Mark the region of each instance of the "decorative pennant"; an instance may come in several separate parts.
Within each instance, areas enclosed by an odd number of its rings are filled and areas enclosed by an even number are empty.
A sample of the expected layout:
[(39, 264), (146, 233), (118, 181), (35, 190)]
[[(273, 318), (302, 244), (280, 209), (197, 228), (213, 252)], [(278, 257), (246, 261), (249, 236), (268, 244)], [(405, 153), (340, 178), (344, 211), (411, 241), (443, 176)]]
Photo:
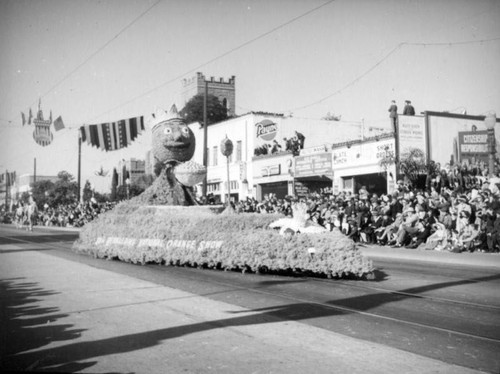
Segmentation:
[(65, 126), (64, 124), (61, 116), (57, 117), (53, 124), (54, 124), (54, 127), (55, 131), (63, 130), (61, 129), (65, 128)]
[(116, 122), (88, 125), (80, 127), (81, 140), (104, 151), (112, 151), (124, 148), (131, 144), (137, 137), (140, 134), (145, 130), (143, 116), (120, 120)]

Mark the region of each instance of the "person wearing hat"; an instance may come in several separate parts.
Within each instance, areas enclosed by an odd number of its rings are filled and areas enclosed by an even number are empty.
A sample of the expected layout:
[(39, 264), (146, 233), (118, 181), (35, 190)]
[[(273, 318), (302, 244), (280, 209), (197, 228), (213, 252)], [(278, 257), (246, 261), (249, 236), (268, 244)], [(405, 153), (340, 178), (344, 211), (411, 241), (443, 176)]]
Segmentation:
[(410, 206), (404, 211), (403, 215), (406, 216), (403, 223), (399, 228), (396, 234), (396, 237), (392, 244), (394, 248), (395, 247), (401, 247), (406, 243), (410, 236), (418, 232), (418, 227), (416, 227), (417, 222), (419, 221), (419, 217), (416, 213), (414, 208)]
[(409, 244), (405, 247), (413, 249), (418, 248), (421, 244), (425, 243), (428, 238), (431, 234), (434, 225), (437, 221), (437, 217), (439, 216), (439, 212), (437, 210), (433, 210), (428, 212), (419, 211), (419, 221), (415, 224), (416, 232), (410, 233), (408, 234), (411, 239)]
[[(471, 206), (467, 203), (467, 199), (466, 195), (462, 195), (464, 194), (458, 196), (456, 200), (457, 204), (455, 206), (457, 213), (457, 215), (459, 218), (462, 212), (466, 212), (468, 213), (468, 217), (470, 218), (472, 211), (472, 210)], [(456, 228), (458, 232), (460, 232), (464, 225), (464, 224), (469, 223), (459, 219), (457, 221), (457, 226)]]
[(500, 252), (500, 209), (493, 210), (489, 209), (491, 213), (489, 218), (487, 222), (487, 226), (486, 230), (487, 236), (486, 240), (489, 253), (490, 252)]
[(420, 193), (419, 192), (416, 196), (417, 204), (421, 206), (423, 210), (428, 211), (429, 209), (429, 205), (428, 201), (424, 195)]
[(379, 238), (379, 243), (382, 244), (391, 244), (395, 242), (395, 236), (397, 232), (402, 224), (404, 219), (402, 213), (397, 213), (393, 220), (390, 224), (385, 227), (385, 229), (382, 234)]
[(405, 106), (403, 111), (403, 115), (414, 116), (415, 114), (415, 110), (413, 106), (412, 105), (410, 100), (406, 100), (405, 102)]
[(397, 213), (402, 213), (403, 211), (403, 205), (401, 202), (402, 198), (402, 194), (400, 199), (399, 194), (398, 197), (393, 198), (391, 204), (390, 202), (391, 214), (392, 217), (396, 217)]
[(372, 211), (370, 225), (369, 223), (370, 232), (368, 236), (367, 234), (367, 239), (368, 239), (370, 243), (376, 243), (378, 240), (378, 235), (376, 234), (380, 234), (382, 229), (383, 220), (379, 210), (377, 209)]
[(394, 99), (393, 101), (392, 99), (391, 104), (388, 110), (389, 112), (389, 116), (391, 120), (391, 123), (393, 126), (394, 131), (396, 132), (397, 126), (397, 122), (398, 114), (397, 112), (398, 108)]

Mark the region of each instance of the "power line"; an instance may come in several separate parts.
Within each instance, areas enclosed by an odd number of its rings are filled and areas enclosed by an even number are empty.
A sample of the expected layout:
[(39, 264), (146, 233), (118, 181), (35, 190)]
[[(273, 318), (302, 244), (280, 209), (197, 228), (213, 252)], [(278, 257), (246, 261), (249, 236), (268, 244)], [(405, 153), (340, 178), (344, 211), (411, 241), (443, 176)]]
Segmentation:
[(203, 67), (235, 52), (251, 44), (300, 19), (332, 3), (337, 0), (330, 0), (295, 17), (253, 38), (199, 65), (182, 74), (179, 75), (147, 91), (129, 100), (114, 107), (109, 110), (98, 115), (90, 119), (89, 122), (96, 118), (100, 117), (130, 103), (151, 93), (167, 85), (177, 81), (188, 74), (190, 74), (197, 71)]
[(351, 81), (343, 87), (332, 93), (320, 99), (309, 104), (303, 106), (285, 110), (279, 112), (288, 112), (292, 111), (301, 110), (318, 104), (342, 92), (346, 89), (353, 85), (377, 68), (379, 66), (398, 50), (405, 46), (451, 46), (455, 45), (476, 44), (490, 42), (500, 40), (500, 37), (495, 38), (479, 40), (452, 42), (433, 43), (429, 43), (401, 42), (395, 47), (387, 54), (363, 73)]
[[(106, 42), (72, 70), (39, 97), (44, 97), (51, 92), (63, 82), (66, 80), (88, 62), (115, 40), (135, 23), (163, 0), (157, 0), (157, 1), (135, 18), (128, 24), (119, 31), (114, 37), (110, 39)], [(30, 106), (34, 105), (38, 102), (34, 102)]]

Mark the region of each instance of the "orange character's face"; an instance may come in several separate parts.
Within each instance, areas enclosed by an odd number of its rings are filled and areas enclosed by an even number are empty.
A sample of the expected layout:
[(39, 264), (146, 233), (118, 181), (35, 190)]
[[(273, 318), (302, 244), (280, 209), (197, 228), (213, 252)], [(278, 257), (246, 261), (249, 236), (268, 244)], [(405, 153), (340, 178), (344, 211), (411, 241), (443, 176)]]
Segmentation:
[(157, 160), (163, 163), (173, 160), (181, 162), (188, 161), (193, 157), (195, 149), (195, 139), (194, 134), (190, 128), (181, 120), (171, 120), (157, 125), (152, 132), (153, 140), (152, 138), (153, 154)]

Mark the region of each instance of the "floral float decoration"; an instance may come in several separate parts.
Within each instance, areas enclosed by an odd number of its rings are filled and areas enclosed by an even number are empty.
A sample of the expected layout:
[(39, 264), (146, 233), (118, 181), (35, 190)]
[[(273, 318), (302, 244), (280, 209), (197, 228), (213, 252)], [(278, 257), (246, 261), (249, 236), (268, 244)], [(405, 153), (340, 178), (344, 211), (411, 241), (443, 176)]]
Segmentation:
[(275, 229), (279, 229), (282, 236), (289, 237), (292, 235), (301, 233), (308, 234), (315, 234), (327, 232), (327, 229), (312, 221), (308, 212), (307, 211), (307, 205), (304, 203), (294, 203), (292, 206), (293, 218), (281, 218), (271, 223), (268, 227)]
[(153, 184), (142, 194), (136, 198), (136, 202), (152, 205), (179, 205), (183, 206), (198, 205), (193, 188), (197, 184), (204, 180), (206, 173), (206, 167), (190, 161), (194, 154), (196, 143), (194, 134), (185, 121), (179, 114), (174, 104), (168, 113), (158, 109), (149, 120), (152, 131), (152, 151), (155, 162), (155, 169), (158, 175)]

